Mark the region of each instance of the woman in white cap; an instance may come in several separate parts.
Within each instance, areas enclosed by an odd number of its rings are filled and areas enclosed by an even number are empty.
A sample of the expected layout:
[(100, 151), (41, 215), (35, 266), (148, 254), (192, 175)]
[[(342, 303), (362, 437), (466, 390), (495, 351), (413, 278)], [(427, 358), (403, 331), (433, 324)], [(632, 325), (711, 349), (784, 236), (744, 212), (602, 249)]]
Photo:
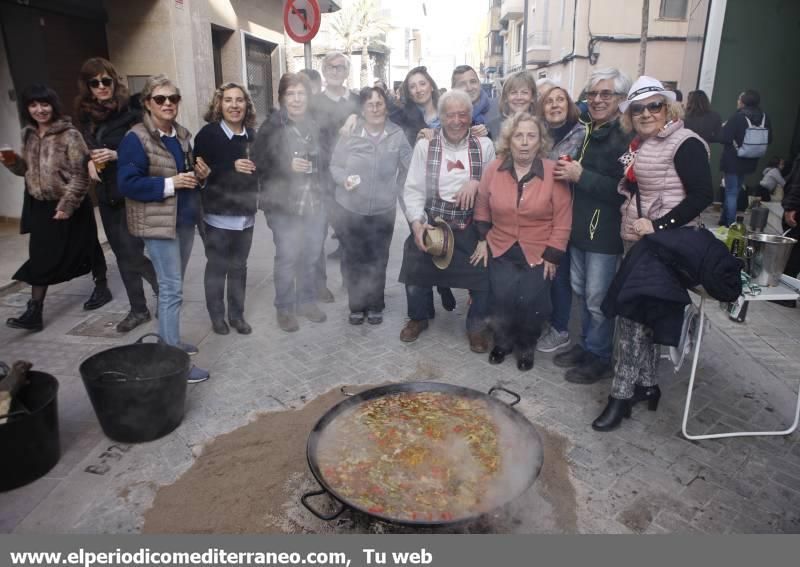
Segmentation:
[[(620, 104), (622, 128), (627, 131), (633, 130), (635, 134), (628, 151), (619, 159), (625, 166), (625, 174), (617, 190), (626, 198), (620, 210), (622, 214), (621, 235), (626, 254), (645, 235), (696, 223), (697, 217), (713, 200), (708, 146), (696, 133), (684, 127), (681, 107), (676, 101), (674, 92), (665, 89), (659, 81), (643, 75), (632, 86), (626, 100)], [(591, 426), (599, 432), (617, 428), (625, 417), (630, 417), (632, 404), (647, 400), (649, 410), (656, 411), (661, 393), (656, 381), (656, 368), (659, 347), (654, 342), (652, 329), (621, 315), (618, 319), (619, 354), (608, 404)]]

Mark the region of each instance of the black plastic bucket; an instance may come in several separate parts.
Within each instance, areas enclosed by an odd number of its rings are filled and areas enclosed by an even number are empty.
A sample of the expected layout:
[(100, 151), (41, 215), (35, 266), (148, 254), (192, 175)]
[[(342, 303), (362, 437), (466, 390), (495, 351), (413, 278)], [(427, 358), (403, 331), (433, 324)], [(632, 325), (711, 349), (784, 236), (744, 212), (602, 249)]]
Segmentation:
[(56, 465), (60, 457), (60, 443), (57, 402), (58, 382), (52, 375), (36, 371), (28, 371), (28, 383), (19, 390), (13, 400), (7, 422), (0, 426), (0, 458), (3, 462), (0, 466), (0, 491), (7, 491), (27, 484), (43, 476)]
[[(128, 443), (145, 442), (160, 438), (174, 430), (183, 420), (190, 360), (188, 354), (176, 347), (164, 344), (156, 334), (143, 335), (135, 344), (112, 348), (91, 356), (80, 365), (80, 373), (94, 409), (104, 433), (113, 440)], [(144, 338), (154, 336), (159, 339), (159, 343), (143, 343)]]

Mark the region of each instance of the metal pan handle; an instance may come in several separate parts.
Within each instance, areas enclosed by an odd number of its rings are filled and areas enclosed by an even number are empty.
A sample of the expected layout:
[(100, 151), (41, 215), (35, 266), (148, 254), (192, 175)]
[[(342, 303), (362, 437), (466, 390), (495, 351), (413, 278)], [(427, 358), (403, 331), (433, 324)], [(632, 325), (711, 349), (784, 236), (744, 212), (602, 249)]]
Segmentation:
[(514, 392), (503, 387), (499, 386), (494, 386), (488, 391), (487, 395), (492, 396), (494, 392), (499, 391), (505, 392), (516, 399), (511, 403), (506, 404), (512, 407), (521, 401), (521, 396)]
[(339, 504), (340, 508), (332, 513), (327, 515), (317, 510), (311, 506), (308, 500), (312, 497), (328, 494), (327, 490), (321, 489), (321, 490), (309, 492), (302, 495), (300, 500), (304, 507), (321, 520), (328, 521), (335, 519), (344, 512), (346, 508), (345, 505), (330, 497)]
[(136, 340), (134, 344), (139, 344), (143, 343), (146, 338), (150, 337), (154, 337), (157, 339), (157, 343), (160, 344), (164, 344), (164, 342), (160, 335), (156, 333), (148, 333), (138, 338), (140, 339)]

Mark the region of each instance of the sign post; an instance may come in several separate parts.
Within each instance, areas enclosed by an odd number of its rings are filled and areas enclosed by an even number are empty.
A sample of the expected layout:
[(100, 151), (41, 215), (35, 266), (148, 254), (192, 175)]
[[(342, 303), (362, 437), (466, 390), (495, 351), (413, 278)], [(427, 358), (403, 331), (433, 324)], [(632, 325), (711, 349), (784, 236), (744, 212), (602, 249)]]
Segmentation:
[(308, 70), (312, 68), (312, 58), (311, 41), (319, 31), (321, 20), (321, 12), (318, 0), (285, 0), (283, 15), (284, 26), (287, 33), (294, 41), (304, 44), (305, 66)]

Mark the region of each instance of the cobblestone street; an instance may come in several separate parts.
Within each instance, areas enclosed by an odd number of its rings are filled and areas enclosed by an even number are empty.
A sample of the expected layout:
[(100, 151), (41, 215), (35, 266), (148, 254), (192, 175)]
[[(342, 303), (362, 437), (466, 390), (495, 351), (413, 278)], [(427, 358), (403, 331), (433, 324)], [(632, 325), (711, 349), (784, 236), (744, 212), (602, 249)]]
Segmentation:
[[(466, 293), (458, 289), (456, 311), (446, 312), (437, 306), (437, 317), (416, 343), (405, 344), (397, 338), (405, 319), (405, 293), (397, 278), (407, 225), (398, 217), (389, 268), (385, 322), (381, 325), (349, 326), (347, 303), (336, 261), (328, 261), (329, 283), (337, 302), (323, 306), (329, 321), (318, 325), (301, 319), (301, 331), (289, 335), (278, 329), (272, 304), (272, 237), (262, 217), (258, 217), (248, 276), (247, 318), (254, 328), (252, 336), (212, 334), (203, 291), (204, 254), (198, 237), (184, 287), (183, 340), (200, 345), (194, 362), (211, 370), (210, 381), (189, 386), (186, 419), (174, 433), (152, 443), (120, 447), (103, 436), (78, 373), (78, 364), (89, 355), (156, 330), (155, 320), (125, 336), (118, 336), (112, 326), (127, 313), (128, 305), (111, 253), (107, 254), (114, 301), (92, 313), (80, 308), (93, 289), (89, 276), (50, 289), (44, 308), (45, 330), (34, 335), (0, 325), (0, 361), (31, 360), (36, 369), (54, 374), (60, 382), (61, 462), (45, 477), (25, 487), (0, 495), (0, 531), (22, 533), (138, 533), (159, 486), (171, 484), (190, 467), (207, 441), (250, 422), (257, 413), (296, 408), (337, 386), (416, 380), (436, 380), (486, 391), (499, 383), (524, 397), (518, 408), (542, 432), (564, 439), (565, 468), (576, 495), (576, 531), (584, 533), (800, 533), (800, 444), (798, 435), (690, 442), (680, 434), (690, 363), (676, 375), (666, 359), (659, 366), (663, 396), (657, 412), (649, 412), (641, 403), (618, 431), (597, 434), (589, 425), (604, 407), (610, 388), (608, 380), (586, 387), (565, 382), (551, 355), (537, 353), (533, 371), (521, 373), (512, 361), (491, 367), (485, 355), (470, 353), (464, 331)], [(735, 324), (712, 302), (708, 312), (712, 323), (703, 343), (689, 428), (692, 433), (785, 428), (792, 422), (800, 373), (800, 309), (788, 309), (762, 301), (751, 304), (746, 324)], [(0, 299), (0, 319), (17, 314), (28, 298), (29, 290), (10, 287)], [(515, 532), (554, 531), (547, 523), (533, 520), (514, 527)], [(19, 255), (11, 255), (1, 267), (4, 278), (15, 272)], [(24, 237), (5, 236), (5, 246), (26, 247)], [(295, 515), (311, 518), (298, 504)], [(329, 239), (328, 253), (337, 245)]]

